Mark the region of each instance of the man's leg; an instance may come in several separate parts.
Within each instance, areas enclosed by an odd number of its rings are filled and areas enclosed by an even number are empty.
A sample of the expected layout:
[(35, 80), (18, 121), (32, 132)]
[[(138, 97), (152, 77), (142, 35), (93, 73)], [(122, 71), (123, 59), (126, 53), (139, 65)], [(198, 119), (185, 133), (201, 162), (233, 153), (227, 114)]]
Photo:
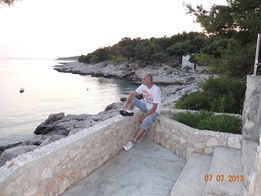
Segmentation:
[(139, 129), (136, 132), (133, 139), (128, 142), (123, 148), (127, 151), (132, 148), (132, 146), (137, 142), (135, 141), (139, 140), (146, 130), (147, 132), (149, 128), (149, 127), (156, 119), (159, 114), (157, 112), (153, 112), (153, 113), (145, 118), (140, 125)]
[(149, 127), (156, 119), (158, 115), (159, 114), (155, 112), (145, 118), (141, 123), (141, 124), (139, 128), (136, 132), (134, 136), (135, 141), (139, 140), (145, 131), (148, 131)]
[(134, 105), (132, 102), (132, 100), (127, 100), (124, 105), (124, 109), (131, 110), (133, 109)]
[(135, 141), (139, 140), (143, 134), (144, 133), (144, 129), (140, 128), (136, 131), (136, 132), (134, 136)]
[(144, 101), (140, 100), (135, 97), (134, 96), (131, 100), (127, 100), (124, 105), (124, 109), (119, 112), (122, 116), (131, 116), (133, 115), (133, 111), (132, 110), (134, 106), (138, 107), (142, 112), (147, 112), (146, 103)]

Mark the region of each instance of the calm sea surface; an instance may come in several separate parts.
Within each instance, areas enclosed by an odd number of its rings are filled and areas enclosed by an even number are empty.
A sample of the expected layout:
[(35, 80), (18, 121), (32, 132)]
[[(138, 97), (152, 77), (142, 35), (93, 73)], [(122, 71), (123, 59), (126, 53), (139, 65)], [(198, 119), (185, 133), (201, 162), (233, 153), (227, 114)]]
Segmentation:
[[(66, 73), (60, 73), (54, 70), (52, 67), (60, 62), (53, 60), (7, 60), (0, 60), (0, 145), (4, 145), (22, 140), (32, 134), (35, 128), (42, 122), (52, 113), (65, 112), (65, 114), (79, 114), (83, 113), (94, 114), (103, 110), (109, 104), (119, 100), (121, 96), (136, 88), (138, 86), (125, 81), (105, 78), (97, 78), (89, 76), (83, 76)], [(25, 88), (24, 94), (19, 92), (20, 88)]]

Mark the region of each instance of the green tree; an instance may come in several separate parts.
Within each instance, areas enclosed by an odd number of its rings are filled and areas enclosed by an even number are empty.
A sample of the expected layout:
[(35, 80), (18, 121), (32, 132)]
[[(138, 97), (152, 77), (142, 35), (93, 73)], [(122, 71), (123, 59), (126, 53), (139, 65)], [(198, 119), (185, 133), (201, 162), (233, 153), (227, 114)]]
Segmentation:
[(9, 6), (13, 4), (15, 0), (0, 0), (0, 5), (9, 5)]
[(130, 59), (134, 57), (135, 55), (135, 50), (137, 42), (141, 41), (140, 40), (140, 38), (137, 38), (132, 40), (131, 38), (127, 37), (126, 37), (122, 39), (118, 44), (113, 47), (116, 48), (116, 52), (122, 56), (128, 58), (126, 59)]
[(196, 21), (203, 27), (204, 31), (209, 37), (210, 44), (203, 48), (198, 54), (194, 55), (193, 60), (202, 65), (211, 66), (212, 71), (232, 77), (245, 78), (246, 74), (252, 74), (255, 51), (256, 37), (261, 28), (261, 0), (227, 0), (228, 5), (213, 5), (210, 10), (205, 10), (201, 4), (194, 9), (191, 5), (187, 5), (188, 13), (192, 14), (196, 16)]
[(137, 60), (141, 60), (145, 62), (150, 62), (153, 60), (151, 59), (152, 55), (156, 52), (156, 46), (154, 42), (150, 40), (148, 40), (144, 39), (146, 40), (141, 40), (141, 41), (137, 43), (135, 50), (135, 58), (136, 56)]
[(167, 54), (162, 52), (157, 52), (159, 53), (155, 53), (151, 56), (151, 60), (154, 62), (160, 63), (160, 64), (164, 62), (165, 62), (168, 57), (168, 55)]
[(170, 46), (167, 50), (169, 55), (174, 55), (181, 56), (189, 52), (189, 43), (188, 41), (186, 42), (178, 42)]
[(227, 0), (228, 5), (213, 5), (210, 10), (205, 10), (201, 4), (195, 8), (188, 4), (186, 6), (188, 9), (188, 13), (192, 14), (196, 16), (196, 20), (204, 29), (207, 34), (221, 35), (226, 34), (231, 35), (231, 33), (246, 32), (254, 36), (260, 31), (261, 27), (261, 0)]

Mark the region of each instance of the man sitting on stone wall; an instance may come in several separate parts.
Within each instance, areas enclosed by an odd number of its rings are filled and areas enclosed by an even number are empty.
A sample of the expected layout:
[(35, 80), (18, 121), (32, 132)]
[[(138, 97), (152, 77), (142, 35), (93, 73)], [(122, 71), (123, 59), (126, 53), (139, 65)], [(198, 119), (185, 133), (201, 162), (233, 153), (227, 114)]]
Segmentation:
[[(119, 112), (123, 116), (133, 116), (133, 113), (134, 114), (132, 110), (134, 106), (138, 107), (143, 113), (139, 119), (139, 127), (134, 136), (123, 148), (127, 151), (131, 149), (134, 145), (136, 141), (140, 139), (144, 132), (148, 131), (149, 126), (154, 122), (160, 113), (161, 107), (161, 91), (159, 87), (157, 85), (153, 84), (153, 78), (151, 74), (147, 74), (143, 76), (142, 83), (138, 88), (129, 95), (124, 105), (124, 109)], [(136, 96), (141, 94), (143, 95), (143, 99), (141, 100), (137, 99)]]

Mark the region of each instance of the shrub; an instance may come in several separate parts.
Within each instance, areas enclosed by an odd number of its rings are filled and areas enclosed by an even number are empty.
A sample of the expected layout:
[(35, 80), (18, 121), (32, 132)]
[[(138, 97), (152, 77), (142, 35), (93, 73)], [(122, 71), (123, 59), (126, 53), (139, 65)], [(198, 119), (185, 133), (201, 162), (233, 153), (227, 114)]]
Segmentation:
[(179, 99), (176, 104), (176, 107), (182, 109), (186, 109), (197, 110), (201, 109), (202, 110), (208, 110), (208, 105), (205, 103), (208, 103), (210, 101), (206, 94), (203, 93), (205, 92), (193, 92), (189, 94), (186, 94)]
[(121, 63), (127, 61), (127, 58), (124, 57), (120, 55), (111, 55), (110, 58), (112, 60), (109, 60), (113, 63), (117, 63), (115, 64)]
[(241, 119), (235, 116), (231, 116), (223, 114), (221, 115), (215, 115), (211, 112), (199, 111), (201, 112), (187, 112), (174, 114), (172, 118), (182, 123), (194, 128), (204, 130), (211, 130), (215, 131), (232, 133), (236, 134), (240, 134), (241, 132)]
[(219, 78), (210, 78), (204, 82), (200, 84), (202, 91), (190, 93), (183, 96), (177, 101), (176, 106), (178, 108), (184, 109), (199, 110), (204, 110), (216, 112), (229, 113), (241, 113), (242, 111), (245, 93), (245, 82), (234, 80), (227, 78), (221, 77)]

